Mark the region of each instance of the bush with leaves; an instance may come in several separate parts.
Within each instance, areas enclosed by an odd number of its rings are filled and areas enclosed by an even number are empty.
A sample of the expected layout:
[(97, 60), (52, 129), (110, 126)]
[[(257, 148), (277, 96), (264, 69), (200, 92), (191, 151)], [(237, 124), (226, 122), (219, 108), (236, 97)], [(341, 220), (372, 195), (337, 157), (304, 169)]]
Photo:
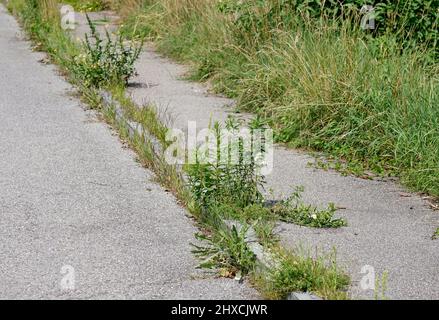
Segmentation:
[(79, 79), (85, 86), (98, 88), (113, 84), (127, 84), (129, 79), (135, 74), (135, 62), (139, 57), (143, 44), (135, 45), (132, 43), (127, 47), (121, 35), (115, 40), (111, 38), (110, 34), (106, 30), (106, 40), (102, 39), (93, 22), (86, 16), (91, 30), (91, 34), (86, 36), (84, 44), (85, 52), (75, 57), (72, 66), (74, 72)]
[[(335, 251), (330, 255), (326, 257), (314, 258), (310, 252), (303, 252), (299, 255), (292, 255), (283, 250), (279, 250), (276, 254), (280, 263), (274, 268), (268, 270), (268, 273), (257, 278), (256, 281), (260, 286), (266, 297), (270, 299), (286, 299), (291, 292), (311, 292), (323, 297), (327, 297), (332, 300), (347, 299), (346, 288), (351, 280), (337, 268), (336, 257)], [(327, 294), (332, 293), (329, 298)]]
[[(256, 203), (262, 203), (263, 199), (260, 189), (264, 181), (264, 177), (258, 173), (257, 165), (253, 158), (247, 158), (244, 151), (244, 144), (241, 139), (237, 140), (239, 157), (237, 163), (231, 163), (232, 159), (228, 157), (225, 161), (221, 157), (222, 152), (227, 153), (231, 149), (225, 150), (221, 150), (222, 128), (217, 122), (214, 129), (218, 148), (216, 161), (200, 161), (201, 155), (199, 149), (197, 152), (197, 163), (188, 167), (189, 183), (195, 200), (202, 206), (206, 208), (220, 204), (227, 203), (233, 204), (239, 208), (243, 208)], [(236, 130), (238, 124), (230, 117), (225, 127), (229, 130)], [(232, 147), (228, 145), (227, 148)]]

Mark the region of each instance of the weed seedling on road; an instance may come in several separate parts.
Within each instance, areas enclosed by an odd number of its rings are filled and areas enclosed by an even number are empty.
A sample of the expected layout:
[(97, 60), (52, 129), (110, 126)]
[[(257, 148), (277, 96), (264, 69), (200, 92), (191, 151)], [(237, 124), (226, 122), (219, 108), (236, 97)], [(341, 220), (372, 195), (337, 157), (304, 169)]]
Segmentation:
[(320, 210), (313, 206), (304, 204), (301, 198), (301, 193), (303, 192), (303, 188), (297, 187), (294, 193), (287, 199), (273, 206), (271, 210), (282, 221), (289, 223), (318, 228), (336, 228), (348, 225), (344, 219), (334, 219), (333, 217), (336, 211), (335, 205), (331, 202), (325, 210)]

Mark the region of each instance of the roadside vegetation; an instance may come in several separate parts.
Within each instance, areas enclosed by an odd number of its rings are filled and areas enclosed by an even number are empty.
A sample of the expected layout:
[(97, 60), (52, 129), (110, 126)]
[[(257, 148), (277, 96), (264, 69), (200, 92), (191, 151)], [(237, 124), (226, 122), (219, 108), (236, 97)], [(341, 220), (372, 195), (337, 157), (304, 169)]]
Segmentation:
[(238, 108), (262, 116), (276, 132), (276, 140), (295, 147), (321, 151), (352, 166), (352, 171), (360, 175), (365, 171), (372, 171), (381, 175), (392, 175), (400, 177), (403, 183), (414, 190), (439, 196), (439, 125), (438, 2), (433, 0), (365, 1), (375, 5), (375, 30), (365, 30), (361, 27), (364, 17), (360, 9), (364, 1), (348, 0), (341, 5), (339, 1), (269, 0), (238, 1), (234, 0), (208, 0), (204, 1), (184, 0), (140, 0), (125, 7), (123, 33), (128, 37), (153, 40), (160, 51), (172, 57), (193, 64), (192, 79), (210, 81), (216, 90), (238, 100)]
[(72, 5), (75, 10), (77, 11), (84, 12), (101, 11), (109, 8), (109, 4), (107, 1), (101, 0), (87, 0), (83, 1), (79, 0), (65, 0), (61, 3)]
[(128, 44), (124, 42), (121, 36), (113, 40), (108, 31), (106, 31), (106, 36), (103, 40), (95, 26), (87, 15), (87, 20), (90, 27), (90, 35), (86, 35), (85, 40), (83, 44), (84, 48), (81, 53), (73, 58), (73, 63), (71, 67), (78, 80), (82, 81), (84, 86), (97, 88), (107, 86), (114, 84), (128, 84), (128, 80), (135, 73), (134, 64), (140, 54), (144, 43), (136, 44), (130, 43)]
[[(187, 185), (180, 169), (166, 163), (163, 154), (158, 154), (148, 139), (137, 134), (130, 135), (126, 120), (138, 123), (165, 147), (170, 143), (165, 140), (167, 129), (158, 119), (155, 109), (151, 106), (138, 107), (124, 94), (127, 81), (134, 72), (134, 62), (138, 58), (142, 45), (141, 41), (127, 44), (120, 38), (114, 39), (108, 35), (103, 40), (90, 20), (91, 34), (82, 44), (75, 41), (61, 27), (57, 0), (9, 0), (8, 7), (19, 19), (39, 50), (47, 52), (52, 61), (57, 64), (68, 80), (76, 86), (82, 98), (91, 107), (101, 111), (106, 121), (119, 130), (120, 135), (137, 153), (141, 162), (156, 171), (158, 181), (175, 194), (182, 203), (187, 206), (197, 220), (201, 230), (197, 237), (201, 242), (194, 243), (194, 253), (204, 260), (200, 266), (213, 269), (228, 277), (241, 277), (248, 276), (267, 298), (285, 298), (291, 290), (308, 291), (328, 299), (348, 299), (346, 290), (350, 280), (336, 266), (335, 255), (321, 258), (287, 251), (281, 248), (273, 231), (275, 224), (279, 219), (313, 227), (338, 227), (344, 225), (344, 220), (333, 219), (333, 207), (323, 211), (304, 205), (300, 199), (299, 191), (288, 201), (268, 207), (259, 190), (263, 183), (263, 177), (255, 171), (254, 163), (226, 164), (219, 166), (211, 164), (198, 164), (185, 168), (189, 181)], [(264, 246), (277, 263), (267, 270), (260, 271), (255, 255), (249, 248), (247, 233), (253, 227), (257, 235), (256, 241)], [(118, 121), (116, 106), (106, 110), (101, 94), (103, 90), (110, 93), (122, 110), (126, 121)], [(228, 219), (240, 222), (243, 228), (226, 226)], [(90, 1), (69, 1), (76, 6), (90, 4)], [(93, 7), (83, 7), (86, 12)]]

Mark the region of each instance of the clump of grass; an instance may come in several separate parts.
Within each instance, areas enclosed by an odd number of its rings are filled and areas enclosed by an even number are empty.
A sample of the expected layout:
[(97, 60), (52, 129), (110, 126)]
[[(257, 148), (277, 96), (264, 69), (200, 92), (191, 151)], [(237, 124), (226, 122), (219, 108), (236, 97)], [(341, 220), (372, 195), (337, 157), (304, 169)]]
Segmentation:
[(386, 300), (390, 299), (386, 296), (386, 292), (388, 288), (387, 286), (388, 284), (388, 273), (386, 270), (381, 276), (376, 278), (375, 282), (374, 299), (377, 300)]
[(435, 231), (432, 237), (433, 240), (439, 239), (439, 226)]
[(94, 24), (87, 15), (87, 19), (91, 32), (90, 36), (87, 34), (84, 44), (84, 52), (74, 58), (73, 65), (75, 75), (83, 82), (86, 87), (100, 87), (123, 83), (127, 84), (130, 77), (134, 75), (135, 71), (134, 63), (138, 58), (142, 49), (143, 43), (136, 46), (132, 42), (128, 47), (124, 42), (121, 36), (114, 41), (106, 30), (106, 40), (102, 39)]
[(262, 290), (265, 297), (269, 299), (285, 299), (291, 292), (307, 292), (315, 294), (323, 298), (332, 300), (339, 299), (347, 299), (346, 289), (350, 282), (348, 277), (342, 273), (337, 267), (334, 255), (326, 258), (322, 257), (315, 259), (308, 255), (299, 254), (295, 255), (279, 249), (276, 253), (279, 263), (276, 267), (274, 267), (266, 273), (256, 277), (255, 281)]

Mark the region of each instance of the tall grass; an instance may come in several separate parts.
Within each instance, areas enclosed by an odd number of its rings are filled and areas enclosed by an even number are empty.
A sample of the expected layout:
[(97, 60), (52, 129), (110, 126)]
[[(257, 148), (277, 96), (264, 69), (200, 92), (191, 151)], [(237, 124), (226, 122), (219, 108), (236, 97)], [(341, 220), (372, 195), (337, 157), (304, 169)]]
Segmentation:
[(40, 11), (43, 19), (46, 20), (50, 20), (55, 21), (60, 18), (58, 13), (57, 6), (57, 0), (41, 0), (43, 1), (39, 1), (40, 7)]
[(68, 4), (73, 6), (75, 10), (84, 11), (82, 12), (100, 11), (110, 9), (117, 10), (123, 16), (124, 16), (133, 11), (140, 8), (142, 0), (64, 0), (62, 1), (58, 1), (59, 3)]
[(343, 18), (324, 16), (314, 20), (293, 12), (278, 10), (281, 0), (266, 0), (263, 7), (256, 1), (249, 1), (246, 8), (238, 12), (224, 8), (224, 3), (239, 3), (235, 1), (205, 0), (144, 0), (142, 11), (137, 11), (126, 21), (125, 34), (154, 39), (160, 50), (173, 57), (193, 64), (193, 79), (210, 79), (215, 89), (237, 99), (239, 108), (259, 114), (268, 119), (276, 132), (277, 140), (294, 146), (324, 151), (375, 172), (398, 175), (407, 186), (439, 197), (439, 68), (429, 47), (403, 48), (394, 34), (388, 33), (375, 38), (360, 28), (360, 17), (353, 14)]

